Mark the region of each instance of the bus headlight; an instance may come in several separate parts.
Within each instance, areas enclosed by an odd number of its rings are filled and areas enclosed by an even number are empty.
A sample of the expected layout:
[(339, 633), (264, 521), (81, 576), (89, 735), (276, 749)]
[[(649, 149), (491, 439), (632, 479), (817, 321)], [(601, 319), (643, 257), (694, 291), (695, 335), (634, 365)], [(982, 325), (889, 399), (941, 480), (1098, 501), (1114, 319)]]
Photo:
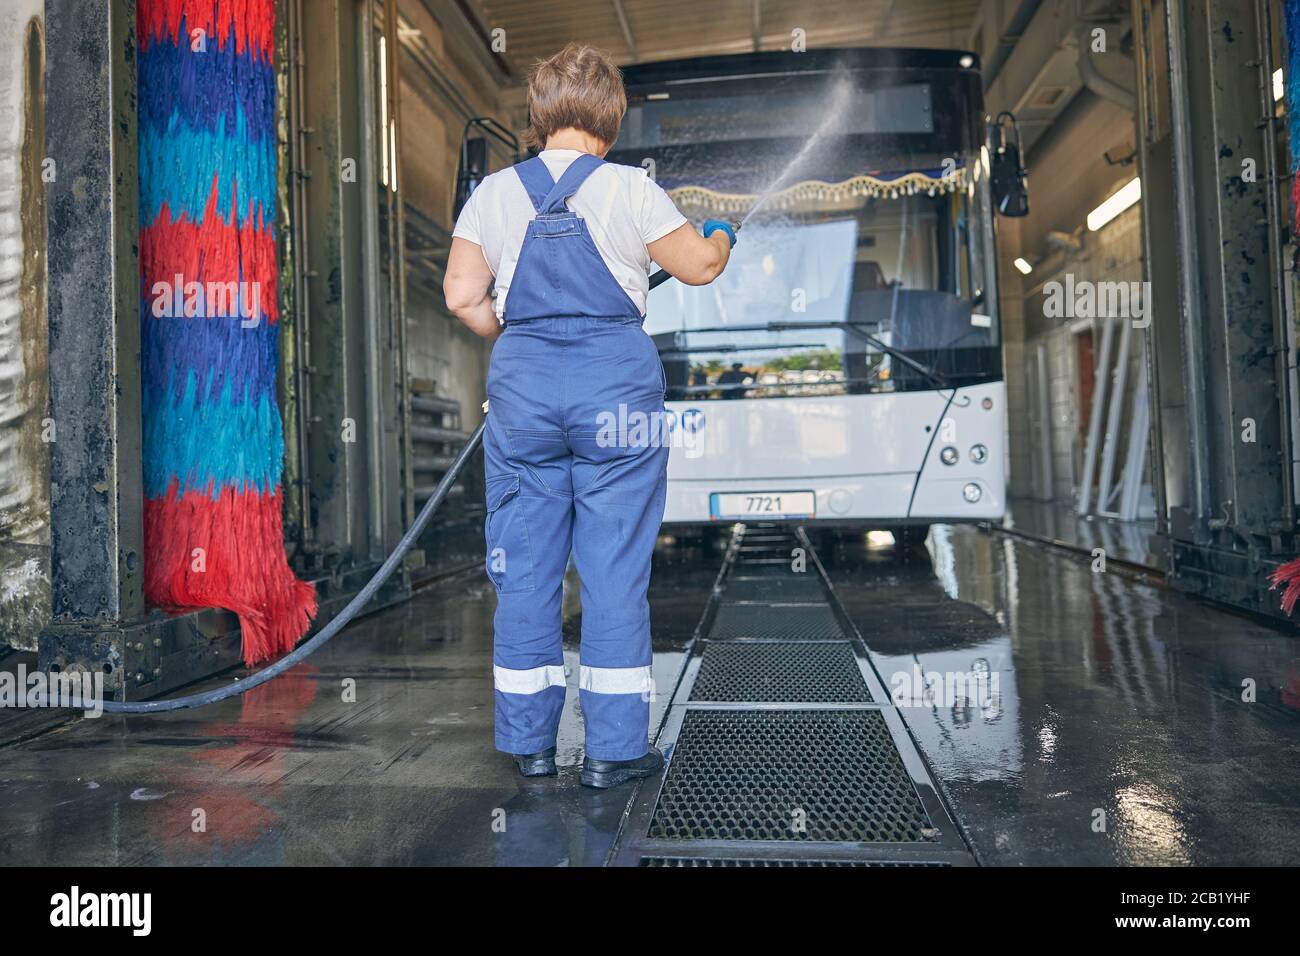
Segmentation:
[(941, 450), (940, 457), (942, 462), (946, 465), (955, 465), (959, 459), (959, 453), (957, 448), (953, 446), (946, 446)]
[(982, 444), (975, 444), (970, 450), (970, 457), (971, 461), (977, 464), (981, 464), (988, 460), (988, 448)]
[(963, 489), (963, 496), (966, 501), (973, 504), (979, 502), (982, 497), (982, 488), (977, 484), (972, 482), (966, 484)]

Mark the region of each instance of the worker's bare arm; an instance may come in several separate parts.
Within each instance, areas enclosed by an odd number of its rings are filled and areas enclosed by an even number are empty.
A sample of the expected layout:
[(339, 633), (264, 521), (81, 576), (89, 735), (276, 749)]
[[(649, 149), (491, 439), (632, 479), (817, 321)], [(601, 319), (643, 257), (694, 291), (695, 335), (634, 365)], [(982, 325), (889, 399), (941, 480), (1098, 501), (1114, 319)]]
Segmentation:
[(448, 309), (464, 324), (475, 333), (486, 338), (496, 338), (501, 330), (490, 293), (493, 276), (479, 245), (463, 238), (453, 238), (444, 281), (444, 295)]
[(687, 222), (677, 229), (649, 244), (648, 249), (652, 260), (681, 282), (691, 285), (705, 285), (712, 281), (723, 271), (729, 259), (730, 243), (728, 236), (722, 231), (715, 232), (708, 238), (703, 237)]

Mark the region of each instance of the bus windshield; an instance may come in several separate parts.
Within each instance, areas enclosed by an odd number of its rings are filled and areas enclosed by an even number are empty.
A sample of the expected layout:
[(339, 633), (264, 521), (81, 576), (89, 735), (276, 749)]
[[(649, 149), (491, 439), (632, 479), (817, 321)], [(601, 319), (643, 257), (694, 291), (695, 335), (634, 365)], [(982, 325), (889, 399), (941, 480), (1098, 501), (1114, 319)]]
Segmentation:
[[(831, 86), (844, 78), (789, 75), (758, 91), (731, 79), (694, 84), (686, 90), (632, 97), (626, 124), (610, 160), (645, 166), (697, 228), (708, 218), (738, 221), (749, 212), (726, 272), (707, 287), (668, 282), (650, 293), (645, 324), (663, 358), (671, 400), (761, 398), (934, 389), (939, 381), (965, 385), (1001, 377), (998, 332), (990, 285), (991, 228), (980, 149), (961, 98), (940, 83), (853, 75), (851, 95), (835, 97)], [(812, 103), (835, 104), (843, 118), (828, 127)], [(783, 175), (782, 166), (802, 150), (798, 167)]]

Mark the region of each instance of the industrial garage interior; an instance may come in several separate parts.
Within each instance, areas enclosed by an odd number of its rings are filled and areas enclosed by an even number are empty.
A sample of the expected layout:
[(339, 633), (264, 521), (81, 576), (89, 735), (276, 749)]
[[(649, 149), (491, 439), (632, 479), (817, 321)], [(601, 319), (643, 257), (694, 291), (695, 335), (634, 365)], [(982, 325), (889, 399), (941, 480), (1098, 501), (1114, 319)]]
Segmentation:
[[(1297, 374), (1300, 2), (1265, 0), (3, 0), (0, 15), (0, 863), (7, 867), (382, 866), (533, 867), (1285, 867), (1300, 864), (1300, 648), (1292, 606), (1300, 589), (1300, 378)], [(528, 159), (530, 71), (571, 42), (605, 51), (622, 70), (628, 109), (608, 157), (667, 194), (694, 232), (739, 224), (727, 269), (709, 286), (652, 278), (643, 326), (663, 368), (668, 479), (649, 577), (649, 736), (666, 765), (622, 786), (584, 787), (584, 712), (595, 706), (581, 637), (600, 628), (575, 565), (564, 574), (557, 775), (526, 778), (493, 743), (502, 697), (498, 603), (519, 579), (495, 563), (497, 535), (529, 548), (527, 494), (484, 471), (494, 344), (459, 321), (444, 292), (457, 217), (486, 179)], [(1252, 906), (1229, 898), (1183, 915), (1248, 917)], [(532, 523), (531, 557), (561, 545)], [(556, 392), (586, 386), (554, 366)], [(1131, 912), (1107, 896), (1105, 919)]]

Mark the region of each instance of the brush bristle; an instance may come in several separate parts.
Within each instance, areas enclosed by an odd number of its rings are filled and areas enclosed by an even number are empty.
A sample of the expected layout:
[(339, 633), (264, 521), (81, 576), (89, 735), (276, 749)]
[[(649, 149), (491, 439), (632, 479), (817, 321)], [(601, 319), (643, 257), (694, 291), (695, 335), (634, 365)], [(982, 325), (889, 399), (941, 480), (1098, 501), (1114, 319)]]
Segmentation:
[(175, 612), (216, 606), (234, 611), (241, 621), (244, 660), (251, 665), (289, 651), (305, 633), (318, 607), (313, 586), (296, 579), (285, 557), (282, 521), (283, 432), (275, 395), (279, 365), (278, 251), (275, 229), (277, 170), (274, 46), (275, 0), (138, 0), (140, 135), (141, 357), (145, 496), (145, 595), (152, 604)]
[(1285, 585), (1281, 600), (1281, 608), (1287, 615), (1291, 614), (1300, 596), (1300, 557), (1278, 567), (1270, 577), (1270, 590), (1275, 590), (1279, 587)]

